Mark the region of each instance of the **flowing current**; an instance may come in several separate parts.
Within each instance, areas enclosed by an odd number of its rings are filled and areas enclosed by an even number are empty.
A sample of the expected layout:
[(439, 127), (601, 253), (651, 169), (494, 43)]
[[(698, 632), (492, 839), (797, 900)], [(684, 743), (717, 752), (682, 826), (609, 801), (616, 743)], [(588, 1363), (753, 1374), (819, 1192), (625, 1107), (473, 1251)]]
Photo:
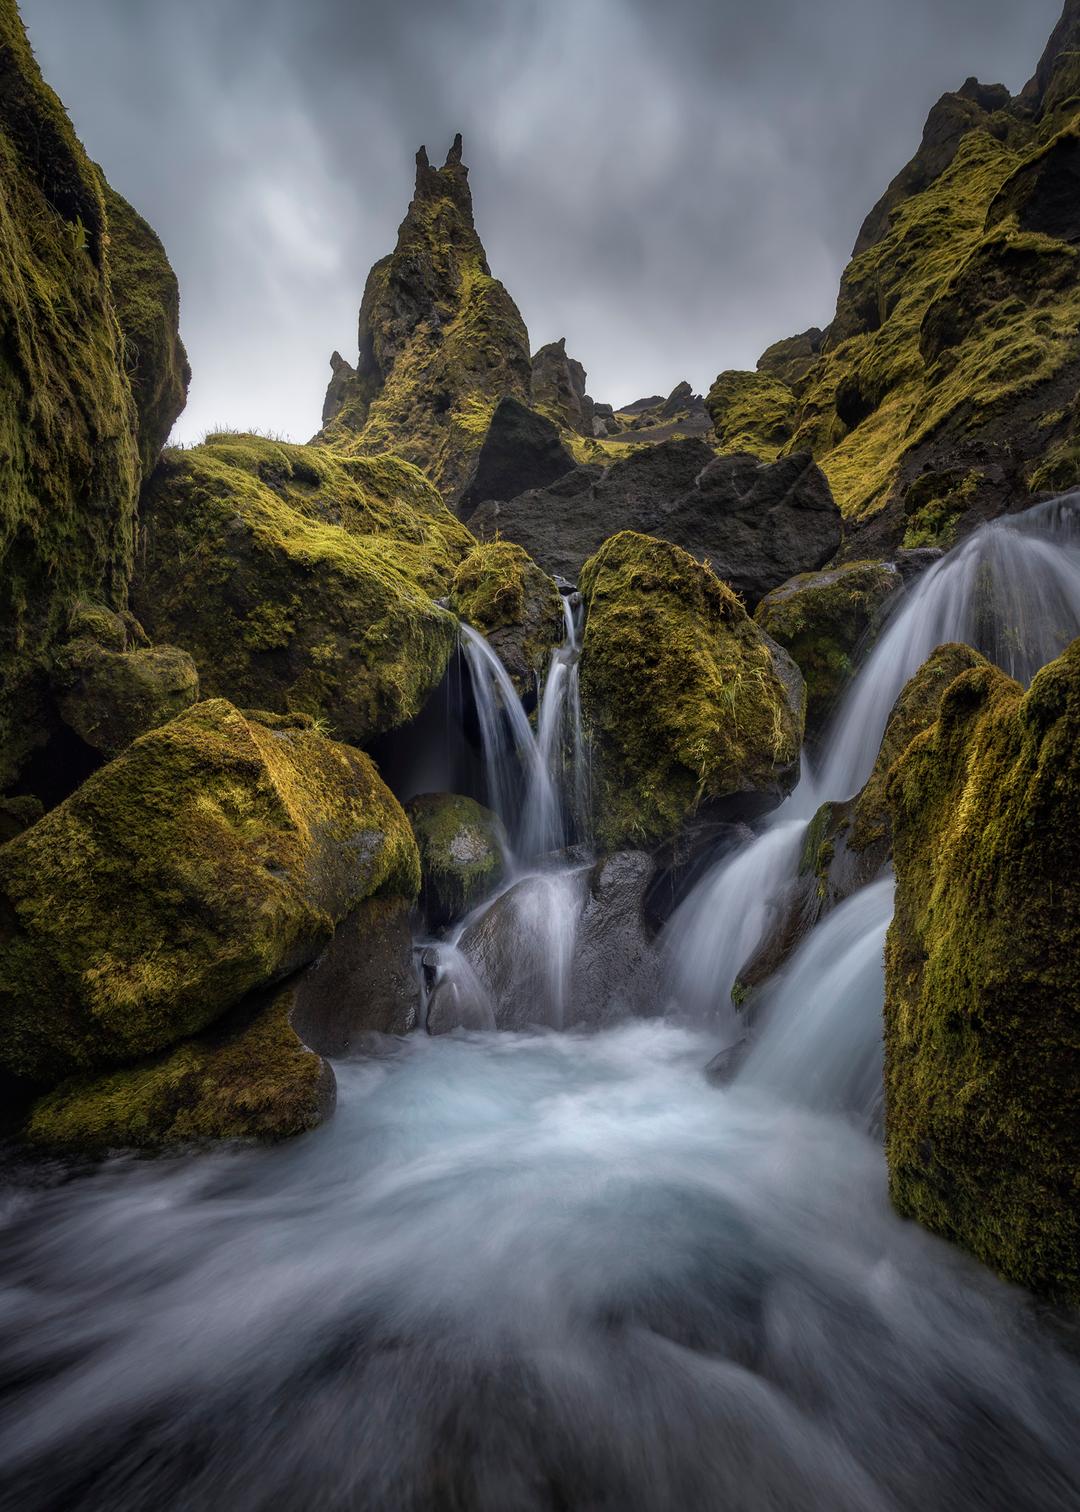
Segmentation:
[[(818, 767), (760, 837), (717, 865), (672, 922), (668, 963), (693, 957), (697, 1015), (629, 1021), (599, 1033), (469, 1031), (386, 1041), (380, 1054), (337, 1063), (338, 1113), (324, 1128), (289, 1144), (146, 1161), (116, 1158), (85, 1172), (42, 1166), (10, 1171), (0, 1214), (0, 1505), (4, 1512), (219, 1512), (569, 1512), (1067, 1512), (1080, 1504), (1080, 1350), (1075, 1336), (969, 1259), (891, 1212), (879, 1132), (882, 947), (892, 908), (889, 878), (863, 889), (825, 918), (766, 987), (761, 1029), (732, 1084), (712, 1088), (701, 1070), (730, 1035), (716, 1005), (768, 924), (771, 892), (797, 853), (805, 814), (865, 776), (896, 690), (940, 638), (974, 638), (1026, 678), (1080, 629), (1072, 505), (979, 532), (910, 589), (850, 694)], [(559, 739), (516, 718), (480, 648), (473, 652), (492, 689), (490, 736), (502, 740), (505, 794), (519, 862), (497, 909), (524, 883), (513, 964), (558, 912), (545, 878), (584, 908), (583, 868), (539, 864), (573, 817), (576, 627), (562, 653)], [(979, 610), (996, 552), (1013, 604)], [(540, 948), (573, 996), (572, 950)], [(1022, 566), (1043, 552), (1039, 593), (1026, 599)]]

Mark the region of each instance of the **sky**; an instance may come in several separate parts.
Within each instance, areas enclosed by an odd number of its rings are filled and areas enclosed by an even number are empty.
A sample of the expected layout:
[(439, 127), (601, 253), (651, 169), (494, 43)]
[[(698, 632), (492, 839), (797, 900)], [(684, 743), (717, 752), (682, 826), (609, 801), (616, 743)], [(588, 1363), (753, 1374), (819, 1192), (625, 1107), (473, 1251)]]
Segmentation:
[(831, 319), (839, 278), (864, 216), (917, 146), (929, 107), (970, 75), (1021, 89), (1061, 11), (1061, 0), (635, 0), (78, 0), (21, 0), (21, 10), (45, 76), (62, 98), (89, 153), (162, 237), (181, 282), (182, 328), (194, 371), (190, 397), (173, 439), (190, 443), (221, 424), (306, 440), (317, 429), (333, 348), (355, 361), (357, 310), (369, 266), (392, 248), (412, 190), (414, 152), (422, 142), (440, 163), (456, 131), (463, 132), (477, 221), (492, 270), (519, 303), (534, 349), (561, 336), (588, 371), (592, 396), (616, 405), (687, 380), (704, 391), (721, 368), (751, 366), (770, 342)]

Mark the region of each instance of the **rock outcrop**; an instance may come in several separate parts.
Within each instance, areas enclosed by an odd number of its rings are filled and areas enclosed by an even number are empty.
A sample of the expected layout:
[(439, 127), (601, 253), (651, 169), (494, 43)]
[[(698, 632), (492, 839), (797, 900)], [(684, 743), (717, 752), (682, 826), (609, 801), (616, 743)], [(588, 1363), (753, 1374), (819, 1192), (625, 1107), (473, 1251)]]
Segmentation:
[(476, 547), (459, 566), (453, 578), (449, 600), (450, 607), (461, 619), (483, 634), (504, 665), (521, 697), (534, 703), (538, 684), (548, 665), (552, 650), (561, 643), (566, 632), (562, 600), (555, 582), (537, 566), (521, 547), (509, 541), (496, 540)]
[(1037, 675), (1028, 693), (989, 664), (965, 672), (947, 687), (935, 725), (914, 740), (893, 767), (887, 786), (897, 880), (896, 909), (886, 948), (886, 1141), (892, 1198), (899, 1211), (962, 1245), (1013, 1281), (1074, 1303), (1080, 1300), (1080, 1087), (1075, 1074), (1080, 1041), (1080, 833), (1076, 821), (1080, 768), (1080, 648), (1080, 641)]
[(507, 870), (508, 843), (498, 816), (472, 799), (458, 794), (441, 793), (417, 796), (409, 800), (405, 809), (418, 845), (421, 871), (421, 903), (430, 927), (437, 928), (468, 912), (497, 886)]
[(1071, 0), (1032, 81), (1016, 100), (1004, 87), (970, 80), (933, 107), (918, 151), (868, 215), (841, 283), (835, 317), (825, 332), (812, 331), (769, 349), (755, 374), (722, 373), (709, 398), (721, 445), (749, 449), (766, 458), (808, 450), (822, 466), (848, 523), (851, 555), (889, 555), (897, 546), (947, 545), (983, 520), (1021, 505), (1030, 491), (1065, 489), (1080, 482), (1080, 416), (1074, 402), (1080, 382), (1080, 218), (1076, 210), (1080, 113), (1080, 14)]
[[(534, 406), (560, 426), (589, 438), (594, 437), (594, 402), (586, 391), (586, 373), (581, 363), (567, 355), (565, 337), (543, 347), (532, 357), (531, 387)], [(512, 495), (492, 495), (492, 497), (508, 497)]]
[(468, 526), (481, 539), (502, 538), (518, 542), (547, 571), (575, 582), (585, 561), (609, 536), (626, 529), (671, 541), (712, 566), (752, 607), (766, 593), (799, 572), (817, 570), (832, 558), (841, 544), (841, 519), (823, 474), (807, 455), (795, 455), (769, 466), (750, 454), (718, 458), (702, 439), (669, 440), (619, 459), (604, 471), (584, 465), (542, 490), (533, 490), (509, 502), (484, 504), (469, 517)]
[(509, 395), (527, 403), (530, 397), (531, 365), (527, 332), (519, 312), (503, 285), (493, 278), (474, 224), (471, 194), (458, 135), (442, 168), (432, 168), (422, 147), (417, 155), (415, 191), (393, 252), (373, 266), (364, 291), (359, 320), (359, 357), (354, 373), (337, 357), (318, 441), (361, 454), (394, 453), (422, 468), (448, 500), (455, 498), (470, 472), (498, 400)]
[(167, 452), (143, 494), (143, 543), (132, 596), (135, 610), (150, 636), (188, 650), (196, 662), (204, 695), (226, 697), (244, 707), (305, 713), (327, 721), (337, 736), (360, 743), (413, 717), (439, 682), (456, 642), (456, 621), (433, 601), (448, 592), (456, 566), (475, 544), (420, 472), (395, 458), (347, 457), (326, 447), (294, 446), (248, 435), (224, 434), (194, 449)]
[(511, 397), (499, 401), (472, 471), (458, 502), (458, 513), (465, 519), (481, 504), (488, 500), (509, 500), (528, 490), (545, 487), (574, 468), (577, 463), (564, 446), (557, 427), (551, 419)]
[(226, 701), (212, 699), (144, 736), (83, 784), (74, 795), (0, 850), (0, 1064), (19, 1076), (42, 1082), (152, 1054), (200, 1031), (253, 990), (285, 976), (319, 953), (339, 923), (373, 893), (412, 898), (419, 886), (418, 857), (407, 819), (365, 754), (327, 740), (304, 719), (241, 714)]
[(705, 808), (721, 816), (757, 813), (779, 802), (797, 779), (804, 713), (804, 689), (795, 665), (754, 624), (733, 592), (685, 551), (666, 542), (624, 531), (607, 542), (585, 567), (580, 581), (587, 614), (581, 661), (582, 705), (593, 744), (595, 831), (604, 849), (653, 845), (672, 837), (687, 820)]
[[(52, 648), (65, 631), (71, 602), (79, 597), (123, 609), (133, 557), (136, 501), (141, 477), (182, 403), (185, 378), (176, 326), (175, 282), (156, 237), (110, 190), (86, 156), (58, 99), (44, 82), (33, 58), (13, 0), (0, 0), (0, 792), (11, 786), (55, 723), (47, 680)], [(154, 335), (135, 358), (139, 329)], [(131, 282), (136, 261), (140, 284)]]
[(764, 596), (754, 613), (757, 623), (792, 656), (803, 675), (807, 690), (807, 726), (819, 732), (854, 671), (855, 650), (867, 647), (885, 603), (902, 587), (901, 575), (891, 563), (864, 560), (820, 572), (798, 575)]

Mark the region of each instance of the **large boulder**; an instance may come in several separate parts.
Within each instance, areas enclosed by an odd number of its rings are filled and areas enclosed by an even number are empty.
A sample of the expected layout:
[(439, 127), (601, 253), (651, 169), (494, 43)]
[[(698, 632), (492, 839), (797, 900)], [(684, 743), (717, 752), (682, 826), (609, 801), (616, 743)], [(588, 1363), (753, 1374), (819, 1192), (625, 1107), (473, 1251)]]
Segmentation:
[(240, 1008), (207, 1031), (157, 1055), (118, 1070), (69, 1078), (33, 1104), (21, 1135), (32, 1146), (84, 1155), (119, 1149), (147, 1149), (223, 1139), (278, 1139), (303, 1133), (317, 1126), (334, 1110), (335, 1080), (331, 1067), (300, 1040), (289, 1019), (295, 990), (288, 984), (271, 993), (268, 999)]
[(935, 724), (912, 742), (893, 767), (887, 784), (897, 882), (895, 915), (886, 944), (886, 1142), (892, 1200), (900, 1212), (964, 1246), (1009, 1279), (1074, 1303), (1080, 1300), (1080, 994), (1080, 641), (1038, 675), (1027, 692), (989, 664), (966, 671), (946, 689)]
[(375, 264), (368, 277), (360, 309), (358, 362), (351, 372), (340, 358), (335, 365), (319, 440), (372, 456), (390, 451), (421, 467), (448, 499), (456, 498), (479, 452), (498, 401), (509, 394), (527, 404), (530, 396), (531, 368), (527, 332), (519, 311), (503, 285), (492, 277), (475, 224), (460, 135), (456, 137), (442, 169), (432, 168), (423, 147), (417, 153), (415, 190), (393, 252)]
[(224, 700), (211, 700), (143, 736), (50, 813), (0, 850), (0, 1066), (41, 1082), (150, 1054), (200, 1031), (250, 991), (281, 978), (318, 954), (341, 922), (370, 894), (414, 897), (420, 881), (416, 846), (403, 812), (364, 753), (328, 740), (301, 717), (245, 716)]
[(544, 570), (576, 582), (584, 562), (609, 537), (625, 528), (674, 542), (702, 561), (706, 561), (753, 606), (764, 594), (798, 572), (820, 569), (836, 552), (841, 542), (841, 520), (823, 475), (807, 456), (794, 456), (771, 465), (747, 455), (717, 458), (705, 441), (692, 437), (661, 442), (619, 459), (600, 474), (594, 467), (581, 467), (543, 490), (532, 490), (507, 503), (487, 503), (471, 515), (468, 526), (482, 539), (504, 538), (521, 544)]
[(415, 468), (394, 458), (342, 457), (327, 448), (284, 444), (249, 435), (226, 434), (190, 450), (167, 451), (144, 492), (141, 512), (143, 539), (132, 605), (153, 640), (177, 644), (194, 656), (204, 694), (229, 698), (243, 706), (302, 712), (327, 721), (336, 735), (361, 743), (414, 717), (441, 679), (457, 639), (456, 619), (433, 601), (450, 588), (456, 565), (476, 543)]
[(810, 729), (820, 729), (853, 674), (855, 650), (865, 648), (878, 623), (882, 608), (903, 583), (899, 572), (891, 563), (863, 560), (816, 573), (799, 574), (768, 594), (759, 603), (754, 617), (759, 625), (792, 656), (802, 672), (807, 688), (807, 722)]
[(531, 489), (544, 487), (576, 467), (575, 460), (564, 447), (557, 427), (551, 420), (512, 397), (505, 397), (497, 406), (475, 464), (458, 503), (458, 513), (465, 519), (484, 501), (511, 499)]
[(305, 1044), (322, 1055), (339, 1057), (360, 1051), (373, 1035), (405, 1035), (417, 1026), (421, 998), (419, 977), (414, 965), (411, 900), (390, 890), (389, 894), (366, 898), (336, 930), (326, 949), (289, 985), (292, 994), (291, 1023)]
[(420, 795), (409, 800), (405, 809), (418, 844), (421, 870), (421, 901), (430, 926), (439, 927), (466, 913), (497, 887), (507, 870), (508, 854), (507, 840), (498, 816), (472, 799), (462, 795), (443, 793)]
[[(0, 25), (0, 792), (13, 783), (48, 736), (54, 719), (47, 685), (53, 646), (64, 636), (71, 600), (81, 597), (123, 608), (133, 555), (138, 487), (157, 432), (144, 426), (131, 391), (153, 367), (154, 357), (133, 368), (134, 327), (128, 325), (128, 241), (125, 217), (78, 141), (60, 102), (42, 80), (13, 0), (1, 0)], [(153, 307), (171, 273), (158, 245), (151, 280), (139, 297)], [(178, 344), (174, 302), (155, 308), (164, 342)], [(160, 415), (183, 402), (182, 392), (175, 391)]]
[(553, 649), (561, 643), (566, 630), (561, 596), (555, 582), (537, 566), (521, 547), (508, 541), (495, 541), (477, 546), (461, 563), (453, 578), (449, 600), (450, 608), (463, 620), (483, 634), (504, 665), (521, 696), (534, 699), (538, 682), (546, 669)]
[(749, 618), (735, 594), (685, 551), (666, 542), (625, 531), (609, 540), (585, 566), (580, 580), (587, 614), (581, 661), (582, 706), (592, 742), (596, 836), (606, 849), (655, 844), (672, 837), (687, 820), (706, 808), (721, 816), (746, 816), (779, 803), (797, 780), (804, 714), (802, 680), (791, 661)]
[(171, 646), (151, 646), (137, 621), (129, 614), (117, 614), (101, 606), (78, 603), (73, 608), (70, 638), (56, 651), (52, 671), (52, 685), (60, 718), (84, 743), (110, 760), (141, 734), (170, 720), (200, 699), (197, 666), (188, 653)]

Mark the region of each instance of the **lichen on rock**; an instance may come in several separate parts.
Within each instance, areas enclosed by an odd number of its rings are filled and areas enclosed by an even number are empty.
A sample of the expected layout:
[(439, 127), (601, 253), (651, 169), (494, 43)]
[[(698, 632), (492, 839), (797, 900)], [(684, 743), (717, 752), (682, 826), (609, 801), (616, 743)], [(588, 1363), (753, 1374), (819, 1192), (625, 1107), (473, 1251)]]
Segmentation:
[(20, 1076), (43, 1081), (153, 1053), (201, 1030), (250, 991), (286, 975), (319, 952), (339, 922), (372, 893), (414, 897), (420, 884), (416, 846), (404, 814), (365, 754), (326, 739), (300, 717), (247, 716), (221, 699), (204, 702), (138, 740), (31, 828), (0, 849), (0, 1064)]
[(476, 543), (417, 469), (393, 457), (345, 457), (325, 447), (294, 446), (251, 435), (220, 434), (195, 449), (167, 451), (142, 497), (143, 544), (133, 591), (133, 606), (153, 639), (178, 644), (195, 658), (204, 694), (278, 712), (299, 711), (324, 720), (337, 736), (360, 743), (416, 715), (442, 676), (456, 641), (456, 620), (433, 600), (448, 591), (456, 565)]
[(1080, 834), (1076, 822), (1080, 769), (1080, 641), (1038, 674), (1028, 692), (991, 665), (973, 667), (949, 684), (936, 722), (911, 743), (892, 768), (887, 787), (897, 880), (896, 910), (886, 949), (886, 1141), (892, 1198), (899, 1211), (962, 1245), (1013, 1281), (1074, 1303), (1080, 1299), (1080, 1091), (1075, 1072), (1080, 1045)]
[(448, 604), (459, 617), (485, 636), (503, 663), (521, 696), (533, 696), (554, 648), (561, 642), (565, 629), (561, 597), (554, 580), (542, 571), (522, 547), (508, 541), (496, 540), (476, 546), (456, 569)]
[(609, 540), (582, 570), (581, 587), (587, 614), (581, 662), (582, 703), (593, 747), (596, 833), (604, 848), (653, 844), (671, 837), (703, 805), (750, 812), (777, 804), (797, 779), (804, 714), (801, 681), (793, 664), (779, 666), (785, 654), (770, 644), (731, 591), (707, 567), (673, 544), (625, 531)]

